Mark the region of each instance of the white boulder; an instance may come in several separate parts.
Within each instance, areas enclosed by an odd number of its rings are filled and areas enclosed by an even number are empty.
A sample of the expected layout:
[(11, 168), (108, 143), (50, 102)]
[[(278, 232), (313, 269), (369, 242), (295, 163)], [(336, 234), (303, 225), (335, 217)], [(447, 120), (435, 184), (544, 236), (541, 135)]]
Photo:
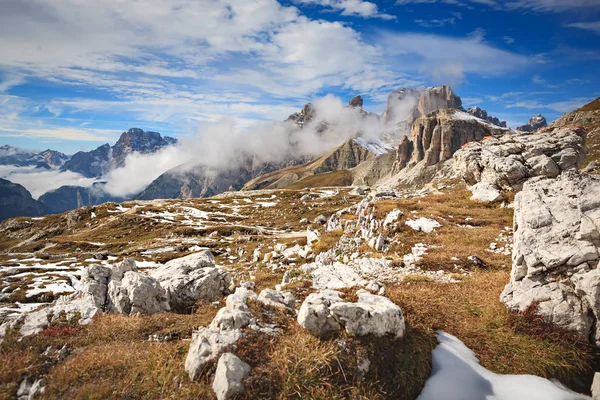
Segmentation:
[(342, 293), (332, 290), (326, 290), (318, 293), (313, 293), (308, 296), (303, 303), (299, 311), (297, 319), (298, 323), (312, 334), (318, 337), (323, 337), (342, 329), (341, 325), (330, 312), (330, 306), (339, 302), (343, 302), (342, 297)]
[(248, 364), (244, 362), (232, 353), (223, 353), (219, 359), (212, 387), (218, 400), (227, 400), (238, 394), (242, 393), (244, 390), (242, 383), (243, 379), (250, 374), (251, 368)]
[(440, 223), (433, 219), (421, 217), (417, 219), (409, 219), (404, 223), (413, 229), (413, 230), (428, 233), (432, 232), (437, 228), (441, 226)]

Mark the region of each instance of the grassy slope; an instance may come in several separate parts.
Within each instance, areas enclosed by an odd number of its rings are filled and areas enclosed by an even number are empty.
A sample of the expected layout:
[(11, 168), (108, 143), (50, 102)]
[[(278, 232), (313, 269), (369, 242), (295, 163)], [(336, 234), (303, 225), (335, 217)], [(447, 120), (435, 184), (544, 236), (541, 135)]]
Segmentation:
[[(525, 373), (557, 378), (580, 392), (588, 389), (595, 360), (592, 351), (586, 344), (530, 315), (510, 313), (498, 300), (500, 292), (509, 279), (510, 256), (491, 254), (484, 250), (513, 218), (510, 209), (470, 202), (463, 186), (420, 199), (379, 201), (375, 211), (380, 217), (396, 207), (404, 212), (403, 223), (416, 209), (421, 216), (438, 218), (444, 226), (431, 234), (416, 233), (404, 226), (395, 232), (386, 232), (403, 243), (382, 256), (394, 258), (416, 242), (441, 245), (438, 249), (431, 250), (421, 263), (424, 268), (439, 269), (452, 268), (449, 258), (477, 254), (489, 266), (485, 269), (474, 269), (471, 276), (454, 285), (423, 281), (388, 284), (387, 296), (402, 307), (408, 325), (406, 338), (399, 340), (388, 338), (351, 338), (344, 335), (321, 341), (313, 337), (300, 327), (292, 316), (261, 309), (252, 304), (254, 314), (265, 322), (275, 322), (284, 329), (284, 335), (273, 337), (251, 332), (233, 351), (254, 368), (245, 382), (246, 391), (242, 398), (317, 398), (411, 399), (418, 395), (431, 369), (431, 350), (436, 346), (435, 333), (439, 328), (455, 335), (474, 351), (485, 367), (499, 373)], [(0, 346), (0, 398), (12, 398), (22, 377), (47, 370), (47, 398), (202, 398), (212, 398), (210, 387), (215, 366), (208, 368), (199, 382), (190, 382), (183, 369), (192, 327), (207, 324), (219, 307), (203, 304), (194, 315), (166, 315), (133, 317), (101, 316), (89, 327), (54, 327), (35, 337), (18, 342), (10, 338)], [(312, 202), (310, 211), (299, 208), (301, 192), (281, 192), (286, 201), (275, 207), (258, 210), (255, 217), (257, 222), (274, 226), (292, 225), (295, 229), (304, 229), (296, 223), (301, 216), (326, 215), (345, 206), (340, 197)], [(64, 344), (76, 350), (65, 362), (55, 365), (40, 353), (49, 345), (60, 347)], [(258, 288), (272, 287), (281, 280), (281, 274), (259, 269), (255, 274)], [(362, 380), (357, 373), (357, 361), (364, 355), (372, 361), (371, 369)], [(306, 283), (299, 282), (288, 286), (301, 301), (310, 291)], [(173, 333), (175, 340), (164, 343), (148, 342), (147, 335)], [(324, 235), (318, 246), (322, 250), (333, 247), (337, 234)], [(470, 216), (479, 228), (467, 229), (456, 226)], [(252, 240), (226, 244), (234, 248), (254, 245)], [(209, 201), (197, 201), (194, 205), (210, 207)], [(155, 235), (167, 234), (155, 229)]]

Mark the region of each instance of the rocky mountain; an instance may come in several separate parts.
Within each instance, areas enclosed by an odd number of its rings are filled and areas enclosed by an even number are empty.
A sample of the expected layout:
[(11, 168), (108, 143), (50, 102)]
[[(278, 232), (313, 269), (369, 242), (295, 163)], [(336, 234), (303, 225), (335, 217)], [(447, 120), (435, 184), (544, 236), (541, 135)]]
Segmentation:
[(35, 217), (47, 214), (51, 211), (42, 203), (33, 199), (29, 191), (26, 190), (23, 186), (16, 184), (4, 179), (0, 179), (0, 220), (4, 220), (8, 218), (16, 217), (20, 216)]
[(176, 139), (169, 137), (162, 137), (158, 132), (146, 132), (137, 128), (131, 128), (127, 132), (123, 132), (115, 145), (111, 146), (107, 143), (94, 150), (87, 152), (79, 152), (73, 155), (70, 160), (63, 165), (61, 170), (76, 172), (90, 178), (99, 177), (111, 170), (123, 166), (127, 155), (136, 152), (144, 154), (152, 153), (166, 146), (177, 143)]
[(456, 109), (441, 109), (433, 112), (414, 121), (411, 131), (410, 138), (405, 136), (394, 153), (381, 155), (360, 165), (352, 171), (355, 185), (382, 185), (394, 187), (399, 185), (410, 186), (421, 185), (430, 181), (437, 174), (451, 174), (451, 169), (448, 163), (452, 161), (453, 154), (468, 142), (479, 141), (486, 137), (502, 135), (510, 131), (478, 118), (469, 113)]
[(584, 127), (587, 132), (587, 142), (588, 152), (586, 164), (596, 163), (590, 169), (597, 172), (599, 170), (597, 166), (600, 165), (600, 97), (576, 110), (565, 114), (551, 124), (552, 127), (571, 126), (575, 125)]
[(453, 93), (452, 89), (447, 85), (422, 89), (403, 88), (393, 92), (388, 96), (386, 109), (382, 116), (383, 120), (387, 122), (403, 122), (410, 128), (415, 120), (432, 112), (441, 109), (449, 109), (447, 108), (460, 109), (462, 106), (462, 102), (459, 96)]
[(52, 213), (58, 213), (86, 206), (101, 204), (110, 201), (122, 201), (126, 200), (125, 198), (112, 196), (108, 194), (103, 190), (104, 182), (96, 182), (91, 187), (71, 186), (62, 186), (59, 188), (45, 193), (37, 200), (49, 208)]
[(520, 126), (516, 128), (517, 131), (528, 132), (535, 132), (540, 129), (547, 127), (548, 125), (545, 117), (544, 117), (540, 114), (536, 114), (531, 118), (527, 124)]
[(45, 165), (51, 168), (58, 168), (68, 161), (69, 157), (61, 152), (49, 149), (38, 153), (8, 145), (0, 146), (0, 165), (12, 165), (21, 167), (30, 166), (41, 166)]
[(480, 107), (476, 106), (472, 108), (468, 108), (466, 111), (476, 117), (491, 123), (498, 126), (506, 128), (507, 127), (506, 122), (507, 121), (501, 121), (496, 117), (488, 115), (487, 111), (480, 108)]

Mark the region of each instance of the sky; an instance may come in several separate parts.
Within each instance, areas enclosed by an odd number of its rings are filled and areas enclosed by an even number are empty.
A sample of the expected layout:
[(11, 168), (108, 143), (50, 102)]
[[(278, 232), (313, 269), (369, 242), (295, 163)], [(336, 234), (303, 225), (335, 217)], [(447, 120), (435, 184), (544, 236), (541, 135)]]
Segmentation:
[(4, 0), (0, 1), (0, 143), (31, 149), (54, 149), (70, 154), (116, 141), (122, 132), (134, 127), (180, 138), (193, 135), (226, 120), (242, 131), (260, 121), (281, 121), (310, 101), (332, 94), (346, 102), (357, 93), (363, 96), (365, 110), (383, 112), (388, 93), (399, 88), (450, 84), (466, 107), (479, 106), (513, 126), (524, 124), (533, 115), (540, 112), (550, 121), (600, 96), (600, 0), (396, 0), (372, 2), (355, 0), (121, 0)]

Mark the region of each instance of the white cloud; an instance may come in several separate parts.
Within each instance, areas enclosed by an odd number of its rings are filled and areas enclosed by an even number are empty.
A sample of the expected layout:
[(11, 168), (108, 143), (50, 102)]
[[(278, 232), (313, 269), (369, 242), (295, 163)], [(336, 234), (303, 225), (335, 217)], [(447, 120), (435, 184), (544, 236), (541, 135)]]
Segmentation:
[(483, 40), (483, 31), (477, 31), (477, 33), (467, 38), (456, 38), (437, 35), (413, 34), (382, 32), (381, 37), (381, 46), (387, 49), (388, 54), (395, 57), (404, 65), (417, 66), (420, 72), (427, 74), (442, 82), (459, 83), (467, 73), (474, 73), (482, 75), (498, 75), (509, 71), (526, 67), (530, 62), (528, 57), (497, 48), (487, 44)]
[(503, 36), (502, 39), (505, 43), (509, 45), (514, 43), (515, 41), (515, 39), (509, 36)]
[(589, 22), (583, 22), (573, 23), (565, 25), (567, 27), (577, 28), (590, 31), (598, 35), (600, 35), (600, 19), (599, 21)]
[(70, 185), (87, 187), (92, 185), (96, 180), (92, 178), (87, 178), (79, 174), (70, 171), (62, 172), (55, 170), (40, 170), (33, 167), (0, 166), (0, 177), (23, 186), (31, 193), (33, 198), (36, 199), (43, 194), (51, 190), (53, 190), (65, 185)]
[(452, 18), (434, 19), (428, 20), (416, 19), (413, 21), (417, 24), (423, 27), (429, 28), (432, 27), (443, 27), (447, 25), (453, 25), (457, 22), (455, 17), (450, 17)]
[(314, 4), (340, 11), (342, 15), (351, 16), (356, 16), (366, 18), (396, 19), (396, 17), (392, 15), (379, 12), (377, 4), (368, 1), (358, 0), (297, 0), (297, 3), (302, 4)]
[(424, 0), (396, 0), (396, 4), (402, 5), (411, 4), (438, 3), (443, 3), (469, 7), (473, 4), (485, 5), (495, 9), (516, 10), (527, 10), (543, 12), (558, 12), (580, 8), (599, 8), (598, 0), (505, 0)]
[(562, 101), (545, 104), (538, 100), (528, 100), (520, 101), (509, 104), (506, 105), (506, 108), (515, 108), (538, 109), (547, 109), (558, 112), (563, 113), (570, 112), (575, 110), (586, 104), (594, 99), (591, 98), (580, 97)]
[(117, 134), (114, 130), (90, 129), (82, 129), (62, 126), (60, 127), (50, 127), (30, 128), (20, 129), (17, 131), (0, 127), (0, 136), (4, 137), (49, 138), (54, 139), (80, 141), (106, 141), (113, 140)]

